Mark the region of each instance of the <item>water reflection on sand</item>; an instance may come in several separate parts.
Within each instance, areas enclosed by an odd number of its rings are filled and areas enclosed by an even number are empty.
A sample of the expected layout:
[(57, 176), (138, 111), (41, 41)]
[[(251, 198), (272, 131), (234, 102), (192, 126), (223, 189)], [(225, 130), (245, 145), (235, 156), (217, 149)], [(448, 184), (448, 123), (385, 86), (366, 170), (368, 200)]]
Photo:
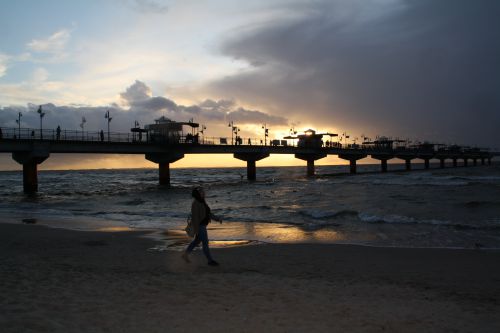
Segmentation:
[[(334, 242), (339, 243), (352, 241), (352, 236), (340, 231), (324, 228), (313, 230), (309, 230), (296, 226), (282, 224), (266, 223), (233, 222), (224, 224), (210, 224), (208, 230), (211, 248), (224, 248), (238, 246), (245, 246), (266, 243), (329, 243)], [(183, 250), (191, 240), (182, 230), (172, 229), (157, 233), (148, 236), (165, 242), (165, 245), (160, 245), (154, 248), (156, 250)], [(363, 241), (367, 241), (374, 236), (366, 235), (358, 235)]]

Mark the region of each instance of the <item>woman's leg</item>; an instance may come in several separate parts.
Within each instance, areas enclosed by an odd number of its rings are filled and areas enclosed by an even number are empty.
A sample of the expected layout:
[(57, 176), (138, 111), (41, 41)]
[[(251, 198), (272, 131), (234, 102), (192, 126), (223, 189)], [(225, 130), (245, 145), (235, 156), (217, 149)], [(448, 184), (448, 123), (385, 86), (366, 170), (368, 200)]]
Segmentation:
[(198, 233), (200, 241), (202, 242), (203, 252), (207, 258), (209, 262), (213, 260), (210, 254), (209, 245), (208, 235), (207, 233), (206, 226), (200, 224), (199, 233)]
[[(201, 240), (200, 237), (200, 232), (198, 232), (198, 233), (193, 240), (189, 245), (186, 250), (185, 252), (187, 253), (191, 253), (195, 247), (199, 244)], [(206, 231), (205, 229), (205, 233), (206, 235)]]

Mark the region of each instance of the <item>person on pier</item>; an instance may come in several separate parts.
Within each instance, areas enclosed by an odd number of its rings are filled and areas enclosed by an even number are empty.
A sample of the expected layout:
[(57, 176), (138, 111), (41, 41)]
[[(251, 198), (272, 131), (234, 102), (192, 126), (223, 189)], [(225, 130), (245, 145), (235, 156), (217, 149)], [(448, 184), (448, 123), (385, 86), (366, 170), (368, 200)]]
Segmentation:
[(207, 231), (207, 226), (211, 221), (213, 219), (222, 222), (221, 220), (212, 214), (210, 209), (205, 200), (205, 193), (203, 188), (200, 187), (193, 189), (192, 194), (193, 200), (191, 210), (191, 224), (193, 229), (193, 233), (195, 236), (193, 240), (188, 246), (182, 256), (182, 257), (186, 262), (190, 262), (189, 255), (200, 242), (202, 243), (203, 252), (208, 261), (208, 265), (215, 266), (219, 265), (211, 256), (209, 247), (209, 243)]

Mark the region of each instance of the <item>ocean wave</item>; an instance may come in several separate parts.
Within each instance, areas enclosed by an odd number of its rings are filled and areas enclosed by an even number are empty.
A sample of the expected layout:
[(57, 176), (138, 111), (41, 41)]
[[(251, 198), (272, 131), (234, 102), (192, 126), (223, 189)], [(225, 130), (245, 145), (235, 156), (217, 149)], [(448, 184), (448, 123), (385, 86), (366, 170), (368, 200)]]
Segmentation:
[(465, 186), (469, 185), (469, 181), (459, 180), (435, 179), (423, 178), (403, 179), (393, 178), (391, 179), (374, 179), (371, 183), (375, 185), (386, 185), (409, 186)]
[(145, 219), (157, 219), (180, 218), (186, 218), (188, 213), (182, 212), (176, 212), (154, 211), (149, 211), (145, 212), (143, 211), (139, 212), (133, 211), (114, 211), (110, 212), (102, 211), (98, 211), (96, 212), (88, 213), (88, 215), (96, 217), (105, 218), (112, 220), (129, 220), (132, 218)]
[(477, 224), (471, 224), (459, 223), (450, 221), (433, 219), (417, 219), (417, 218), (399, 215), (390, 215), (380, 216), (372, 214), (366, 213), (360, 213), (358, 216), (361, 221), (369, 223), (392, 224), (407, 224), (426, 225), (439, 226), (451, 228), (458, 230), (500, 230), (500, 225), (499, 221), (494, 220), (488, 221), (490, 222), (483, 221)]
[(485, 207), (496, 208), (500, 208), (500, 202), (496, 201), (467, 201), (469, 202), (465, 202), (463, 205), (468, 208), (481, 208)]
[(358, 216), (358, 212), (354, 210), (344, 209), (346, 210), (341, 210), (336, 212), (320, 210), (316, 209), (310, 209), (308, 210), (300, 210), (298, 213), (303, 216), (315, 219), (319, 219), (319, 220), (336, 218), (347, 217), (356, 217)]
[(141, 205), (147, 202), (139, 198), (136, 199), (134, 199), (118, 203), (119, 204), (125, 205), (128, 206), (136, 206)]
[(447, 225), (451, 223), (449, 221), (445, 221), (433, 219), (421, 220), (411, 217), (400, 215), (395, 215), (395, 214), (380, 216), (368, 213), (361, 213), (357, 215), (361, 221), (371, 223), (376, 223), (399, 224), (419, 224), (442, 225)]

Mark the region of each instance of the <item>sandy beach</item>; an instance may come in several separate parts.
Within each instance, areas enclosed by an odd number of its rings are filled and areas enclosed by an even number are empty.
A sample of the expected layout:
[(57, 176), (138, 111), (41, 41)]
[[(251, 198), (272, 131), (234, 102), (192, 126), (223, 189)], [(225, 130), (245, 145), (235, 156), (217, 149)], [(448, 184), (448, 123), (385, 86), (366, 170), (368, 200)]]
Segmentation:
[(143, 236), (146, 232), (83, 232), (49, 228), (37, 225), (0, 224), (0, 328), (4, 332), (271, 332), (500, 332), (500, 250), (413, 249), (364, 247), (360, 246), (312, 244), (264, 244), (241, 247), (213, 249), (213, 255), (221, 263), (221, 267), (208, 267), (200, 250), (193, 253), (191, 264), (184, 263), (177, 251), (151, 251), (159, 242)]

